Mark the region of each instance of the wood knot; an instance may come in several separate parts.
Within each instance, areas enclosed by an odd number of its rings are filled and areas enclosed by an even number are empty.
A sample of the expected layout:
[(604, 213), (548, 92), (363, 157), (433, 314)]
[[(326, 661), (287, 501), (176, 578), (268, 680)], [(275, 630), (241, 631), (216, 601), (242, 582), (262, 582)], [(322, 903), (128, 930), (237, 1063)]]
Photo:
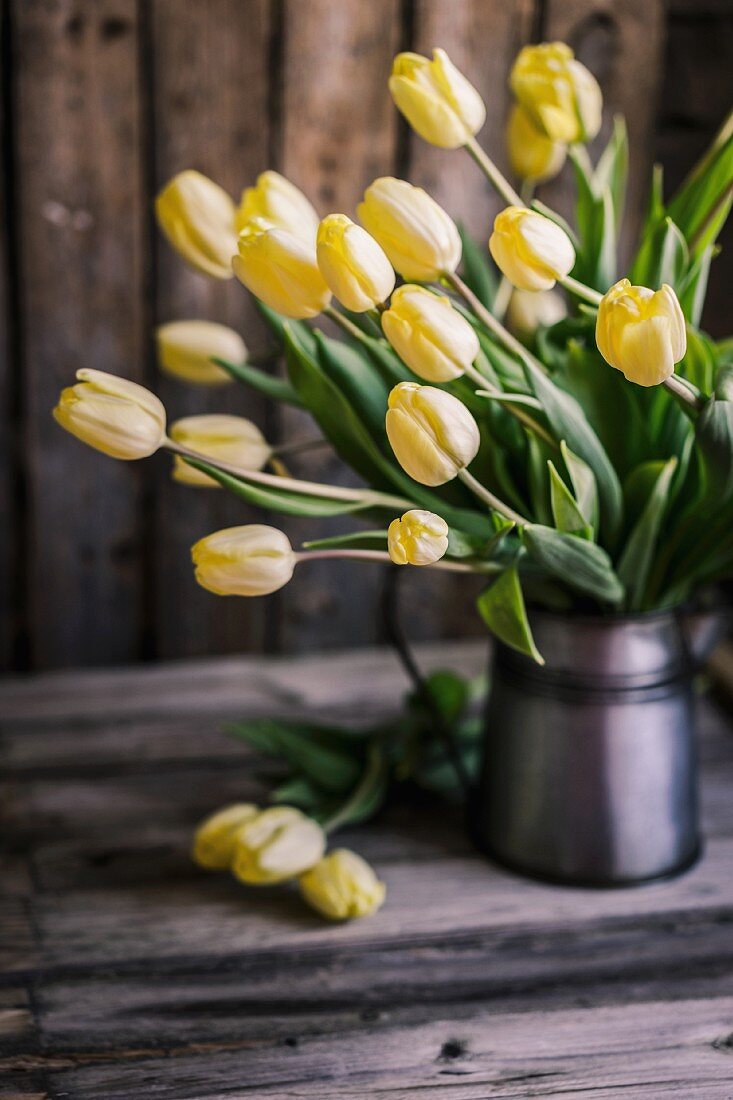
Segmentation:
[(733, 1052), (733, 1033), (729, 1033), (729, 1034), (719, 1037), (713, 1040), (712, 1045), (713, 1049), (721, 1051), (729, 1054)]
[(467, 1045), (463, 1040), (453, 1039), (449, 1039), (442, 1045), (438, 1061), (444, 1062), (451, 1062), (464, 1056), (467, 1051)]

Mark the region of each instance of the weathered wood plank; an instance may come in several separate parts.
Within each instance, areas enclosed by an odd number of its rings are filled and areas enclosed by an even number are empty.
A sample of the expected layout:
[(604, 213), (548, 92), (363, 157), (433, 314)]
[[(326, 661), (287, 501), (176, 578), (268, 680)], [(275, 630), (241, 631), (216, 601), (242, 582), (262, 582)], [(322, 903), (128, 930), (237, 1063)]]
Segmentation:
[(11, 233), (15, 222), (13, 210), (13, 195), (12, 105), (10, 72), (7, 61), (12, 55), (9, 3), (5, 0), (0, 5), (0, 91), (0, 161), (3, 170), (0, 174), (0, 669), (10, 668), (16, 659), (16, 649), (18, 599), (16, 565), (21, 543), (19, 524), (20, 516), (16, 507), (17, 448), (16, 397), (18, 389), (18, 366), (14, 359), (17, 331), (17, 319), (15, 315), (14, 274), (11, 268)]
[(76, 369), (85, 366), (140, 379), (143, 350), (141, 108), (137, 78), (138, 5), (132, 0), (103, 0), (91, 6), (65, 0), (16, 0), (12, 7), (16, 58), (23, 58), (17, 70), (18, 273), (24, 344), (22, 376), (30, 518), (28, 576), (31, 661), (37, 666), (111, 663), (137, 657), (142, 627), (141, 466), (115, 462), (76, 443), (54, 425), (49, 414), (62, 387), (72, 383)]
[[(328, 0), (285, 0), (283, 25), (281, 151), (282, 172), (305, 191), (321, 215), (338, 211), (352, 216), (364, 189), (375, 177), (393, 173), (396, 135), (396, 119), (385, 84), (399, 39), (399, 0), (374, 0), (368, 6), (356, 0), (333, 3)], [(282, 644), (285, 651), (335, 647), (348, 637), (350, 645), (371, 644), (380, 636), (378, 597), (384, 569), (371, 565), (328, 561), (302, 567), (282, 600)], [(355, 478), (327, 447), (302, 457), (297, 467), (310, 480), (353, 485)], [(283, 524), (296, 542), (360, 527), (352, 518), (341, 521), (287, 521)], [(309, 416), (284, 407), (279, 420), (282, 439), (309, 437), (316, 431)]]
[(119, 1100), (142, 1095), (154, 1084), (156, 1096), (209, 1098), (245, 1096), (344, 1098), (372, 1096), (447, 1095), (465, 1100), (491, 1097), (541, 1096), (664, 1095), (726, 1097), (730, 1088), (729, 1054), (723, 1041), (730, 1031), (733, 1000), (729, 996), (702, 1000), (496, 1015), (479, 1011), (470, 1019), (456, 1021), (448, 1014), (426, 1023), (389, 1030), (379, 1027), (342, 1035), (308, 1036), (254, 1050), (245, 1039), (225, 1048), (169, 1058), (163, 1049), (157, 1058), (142, 1058), (134, 1051), (129, 1062), (76, 1065), (74, 1059), (49, 1059), (49, 1085), (73, 1100), (96, 1097)]
[[(156, 188), (182, 169), (195, 168), (218, 181), (235, 199), (269, 163), (268, 100), (272, 92), (268, 68), (271, 15), (268, 0), (212, 0), (205, 4), (182, 4), (177, 0), (152, 0), (152, 106), (154, 115)], [(260, 650), (264, 644), (267, 618), (275, 612), (272, 601), (220, 599), (200, 588), (194, 580), (189, 549), (197, 539), (220, 528), (253, 521), (255, 514), (243, 502), (220, 490), (198, 489), (171, 483), (167, 461), (159, 466), (155, 518), (155, 636), (158, 657)], [(223, 322), (241, 331), (254, 351), (261, 350), (264, 334), (252, 301), (238, 282), (213, 280), (190, 270), (156, 233), (156, 321), (202, 318)], [(154, 381), (171, 420), (198, 413), (222, 412), (248, 416), (266, 430), (264, 400), (238, 385), (212, 389), (194, 387), (159, 376)]]
[[(626, 208), (621, 241), (621, 268), (636, 239), (650, 184), (655, 128), (662, 76), (665, 20), (664, 0), (647, 0), (643, 5), (634, 0), (546, 0), (542, 31), (543, 39), (567, 41), (573, 48), (580, 60), (589, 67), (601, 84), (604, 97), (604, 125), (591, 150), (592, 155), (609, 136), (614, 112), (625, 115), (629, 134), (630, 166)], [(571, 177), (568, 169), (561, 177), (541, 189), (540, 197), (566, 215), (570, 215)]]
[[(356, 717), (362, 708), (389, 698), (400, 700), (406, 688), (406, 677), (393, 653), (385, 647), (293, 658), (273, 657), (234, 658), (164, 663), (140, 667), (41, 674), (28, 677), (0, 678), (0, 721), (6, 730), (11, 724), (107, 721), (145, 717), (172, 718), (206, 714), (224, 716), (260, 707), (263, 702), (298, 705), (305, 711), (311, 708), (351, 706)], [(421, 645), (416, 656), (425, 669), (454, 668), (471, 677), (482, 671), (488, 654), (487, 640)]]

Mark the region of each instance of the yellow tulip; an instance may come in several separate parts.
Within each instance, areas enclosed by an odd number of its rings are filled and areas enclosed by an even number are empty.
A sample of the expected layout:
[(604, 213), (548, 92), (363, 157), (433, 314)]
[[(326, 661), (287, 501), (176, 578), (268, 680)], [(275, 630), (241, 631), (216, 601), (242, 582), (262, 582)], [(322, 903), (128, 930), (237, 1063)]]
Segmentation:
[(344, 215), (331, 213), (320, 224), (317, 236), (317, 260), (320, 271), (333, 294), (346, 308), (354, 312), (364, 312), (382, 303), (388, 298), (394, 288), (395, 273), (384, 251), (371, 235)]
[(592, 140), (600, 130), (602, 111), (602, 94), (598, 83), (585, 66), (575, 59), (572, 49), (564, 43), (555, 42), (524, 47), (520, 52), (511, 71), (510, 86), (516, 97), (538, 126), (551, 140), (568, 144)]
[(554, 178), (561, 170), (566, 159), (567, 147), (563, 143), (554, 141), (535, 125), (531, 115), (519, 104), (515, 104), (510, 114), (507, 130), (507, 149), (512, 170), (519, 178), (532, 180), (538, 183)]
[(237, 830), (247, 821), (252, 820), (260, 811), (255, 804), (242, 803), (224, 807), (203, 821), (194, 834), (192, 858), (201, 867), (214, 870), (229, 870), (234, 852), (234, 841)]
[(485, 106), (478, 92), (452, 63), (443, 49), (434, 49), (433, 60), (415, 53), (401, 53), (396, 56), (388, 87), (396, 105), (415, 131), (425, 140), (441, 148), (452, 149), (462, 146), (482, 128), (486, 115)]
[(312, 243), (315, 239), (319, 221), (318, 215), (310, 202), (302, 192), (283, 176), (271, 169), (259, 175), (254, 187), (247, 188), (242, 194), (240, 205), (237, 211), (237, 227), (240, 231), (255, 218), (261, 218)]
[(575, 252), (567, 233), (559, 226), (548, 218), (525, 207), (509, 206), (497, 215), (489, 244), (489, 249), (498, 267), (514, 287), (530, 291), (550, 290), (557, 280), (568, 275), (575, 262)]
[(460, 236), (452, 219), (425, 191), (405, 181), (389, 177), (383, 177), (374, 181), (366, 191), (357, 211), (359, 220), (383, 248), (393, 267), (407, 281), (428, 282), (439, 278), (443, 272), (454, 273), (460, 261), (462, 248)]
[(293, 807), (279, 806), (264, 810), (243, 824), (236, 832), (231, 867), (233, 874), (244, 883), (257, 885), (277, 883), (301, 874), (319, 862), (325, 850), (325, 834), (318, 824)]
[(87, 444), (109, 456), (124, 460), (132, 460), (151, 456), (165, 440), (166, 420), (165, 410), (159, 399), (147, 389), (126, 379), (92, 369), (81, 369), (77, 371), (77, 384), (63, 390), (52, 415), (63, 428)]
[(290, 581), (297, 560), (285, 533), (266, 525), (254, 524), (223, 529), (201, 539), (191, 549), (196, 579), (201, 586), (218, 595), (260, 596), (275, 592)]
[(388, 552), (393, 563), (399, 565), (426, 566), (439, 560), (447, 553), (449, 525), (438, 515), (427, 510), (413, 509), (392, 521), (388, 530)]
[[(222, 414), (203, 414), (180, 419), (171, 425), (169, 434), (174, 441), (192, 450), (217, 460), (249, 470), (260, 470), (270, 458), (272, 450), (259, 429), (252, 421), (238, 416)], [(219, 483), (201, 471), (190, 465), (177, 454), (174, 458), (173, 475), (175, 480), (188, 485), (219, 488)]]
[(427, 486), (438, 486), (451, 480), (472, 461), (478, 450), (480, 442), (479, 430), (474, 419), (466, 407), (455, 397), (439, 389), (410, 382), (402, 382), (393, 388), (389, 396), (386, 418), (386, 431), (394, 454), (403, 469), (416, 481)]
[(353, 919), (371, 914), (380, 908), (385, 898), (386, 888), (377, 878), (372, 868), (364, 859), (348, 849), (336, 849), (324, 857), (313, 867), (300, 877), (300, 887), (303, 898), (322, 915), (335, 920)]
[(511, 294), (506, 317), (507, 326), (513, 334), (524, 340), (531, 339), (539, 327), (550, 327), (567, 317), (567, 306), (561, 294), (554, 290), (536, 292), (516, 289)]
[(451, 304), (448, 298), (437, 296), (427, 289), (413, 284), (405, 284), (396, 290), (392, 297), (389, 309), (382, 314), (382, 326), (387, 339), (408, 367), (421, 378), (430, 382), (444, 382), (460, 377), (476, 358), (479, 352), (479, 341), (474, 329)]
[(238, 241), (238, 253), (233, 260), (233, 269), (238, 279), (257, 297), (274, 311), (288, 317), (302, 319), (314, 317), (321, 313), (331, 300), (331, 293), (317, 266), (314, 243), (310, 243), (288, 230), (274, 227), (262, 218), (253, 218), (240, 233)]
[(613, 367), (621, 371), (628, 380), (645, 387), (658, 385), (673, 374), (675, 364), (684, 357), (687, 345), (685, 319), (674, 290), (666, 284), (657, 292), (642, 286), (632, 286), (628, 279), (621, 279), (607, 292), (599, 306), (596, 327), (596, 341), (603, 358)]
[(184, 320), (157, 326), (156, 335), (159, 368), (164, 372), (183, 381), (198, 385), (218, 385), (233, 382), (231, 374), (211, 361), (216, 357), (240, 366), (247, 361), (247, 349), (241, 336), (234, 330), (224, 325), (203, 320)]
[(232, 277), (231, 261), (237, 250), (235, 216), (235, 207), (232, 199), (221, 187), (197, 171), (188, 170), (178, 174), (165, 186), (156, 199), (155, 206), (158, 223), (171, 244), (192, 267), (215, 278), (228, 279)]

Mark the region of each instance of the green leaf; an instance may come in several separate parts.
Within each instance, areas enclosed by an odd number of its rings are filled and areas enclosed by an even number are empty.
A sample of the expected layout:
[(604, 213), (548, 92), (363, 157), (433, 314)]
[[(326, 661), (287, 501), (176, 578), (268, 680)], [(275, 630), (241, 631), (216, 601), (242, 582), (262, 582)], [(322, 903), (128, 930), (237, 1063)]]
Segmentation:
[(459, 231), (462, 242), (463, 277), (465, 282), (476, 295), (485, 307), (492, 309), (498, 285), (497, 277), (488, 257), (488, 253), (476, 243), (464, 227), (459, 225)]
[(684, 358), (676, 369), (679, 374), (690, 382), (703, 394), (709, 395), (714, 388), (716, 365), (715, 349), (713, 343), (704, 335), (691, 326), (687, 326), (687, 348)]
[(573, 271), (575, 277), (599, 290), (605, 291), (615, 278), (616, 270), (616, 214), (610, 185), (597, 187), (593, 178), (589, 176), (584, 162), (571, 147), (570, 158), (574, 171), (576, 187), (576, 205), (575, 210), (580, 246), (576, 253), (576, 264)]
[(548, 459), (548, 467), (550, 475), (550, 487), (552, 512), (555, 526), (558, 530), (570, 534), (574, 534), (585, 539), (592, 539), (593, 529), (588, 523), (577, 502), (560, 476), (552, 461)]
[(689, 263), (689, 252), (684, 234), (670, 217), (665, 217), (650, 233), (648, 240), (635, 261), (629, 276), (633, 283), (658, 288), (664, 283), (669, 283), (675, 289), (681, 284)]
[(356, 824), (364, 821), (375, 814), (383, 805), (389, 785), (389, 771), (386, 756), (378, 742), (374, 738), (369, 745), (365, 764), (356, 785), (328, 823), (329, 831), (351, 824)]
[(190, 465), (216, 480), (220, 485), (254, 506), (267, 510), (277, 511), (283, 514), (310, 517), (328, 517), (376, 509), (380, 505), (370, 502), (354, 502), (335, 500), (298, 493), (283, 489), (266, 487), (252, 482), (248, 482), (245, 478), (225, 473), (202, 461), (191, 459), (183, 459)]
[(658, 476), (644, 508), (628, 539), (618, 565), (618, 575), (625, 587), (628, 608), (632, 611), (640, 610), (643, 606), (644, 596), (660, 528), (666, 509), (672, 481), (677, 465), (677, 459), (673, 456), (664, 465)]
[(537, 397), (543, 406), (554, 435), (559, 439), (564, 439), (573, 452), (586, 462), (595, 475), (601, 505), (600, 528), (607, 533), (612, 542), (620, 528), (622, 513), (622, 495), (619, 479), (596, 434), (588, 422), (581, 406), (573, 396), (562, 390), (530, 362), (526, 362), (525, 367), (529, 381)]
[(703, 250), (694, 262), (688, 268), (687, 272), (678, 289), (678, 294), (681, 307), (685, 316), (691, 325), (699, 327), (702, 315), (708, 283), (711, 263), (719, 251), (719, 246), (711, 244)]
[(668, 212), (680, 228), (686, 239), (693, 255), (696, 256), (716, 240), (730, 210), (733, 179), (733, 114), (728, 117), (721, 131), (672, 199), (668, 205)]
[(706, 499), (716, 499), (721, 505), (728, 500), (733, 492), (733, 402), (712, 397), (705, 405), (695, 424), (695, 433), (698, 446), (702, 458), (705, 477), (705, 491)]
[(563, 439), (560, 443), (560, 449), (574, 492), (575, 498), (582, 515), (589, 526), (595, 531), (598, 521), (598, 499), (596, 481), (592, 469), (581, 459), (571, 451)]
[(273, 400), (299, 407), (304, 406), (292, 386), (286, 381), (248, 363), (236, 364), (215, 357), (213, 361), (228, 372), (234, 379), (247, 385)]
[(598, 193), (602, 193), (607, 187), (611, 195), (614, 212), (616, 240), (619, 235), (624, 211), (628, 173), (629, 155), (627, 130), (623, 116), (615, 115), (612, 134), (598, 161), (594, 174), (594, 182)]
[(470, 694), (468, 681), (454, 672), (447, 670), (439, 670), (432, 673), (426, 678), (425, 685), (430, 695), (434, 705), (448, 725), (453, 725), (459, 718), (468, 705)]
[(532, 524), (522, 528), (520, 534), (527, 551), (549, 574), (562, 580), (567, 586), (604, 603), (619, 604), (624, 594), (623, 586), (614, 571), (608, 554), (599, 546), (574, 535), (565, 534), (548, 527)]
[(272, 755), (282, 756), (293, 766), (298, 768), (320, 788), (336, 793), (340, 793), (352, 787), (357, 781), (360, 770), (360, 761), (345, 740), (343, 750), (325, 744), (319, 739), (317, 730), (302, 724), (266, 719), (259, 719), (236, 724), (228, 728), (232, 734), (249, 742), (255, 747)]
[(304, 322), (284, 317), (276, 312), (256, 298), (254, 303), (281, 345), (285, 345), (285, 332), (287, 327), (301, 345), (311, 353), (315, 354), (315, 339), (312, 331)]
[(319, 330), (314, 332), (320, 365), (328, 377), (338, 388), (353, 408), (357, 410), (362, 421), (376, 440), (386, 442), (385, 421), (389, 391), (382, 378), (364, 355), (345, 343), (328, 339)]
[(479, 595), (477, 602), (478, 609), (486, 625), (501, 642), (533, 659), (539, 664), (544, 664), (544, 660), (536, 647), (528, 620), (518, 573), (514, 565), (504, 571), (494, 582)]

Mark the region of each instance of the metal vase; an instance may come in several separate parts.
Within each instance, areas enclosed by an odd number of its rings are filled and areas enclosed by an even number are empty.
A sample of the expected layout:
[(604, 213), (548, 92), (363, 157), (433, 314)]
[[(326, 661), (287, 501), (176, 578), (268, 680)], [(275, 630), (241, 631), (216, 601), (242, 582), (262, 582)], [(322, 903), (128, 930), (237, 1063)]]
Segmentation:
[(692, 682), (696, 643), (707, 645), (705, 623), (689, 621), (676, 612), (603, 618), (535, 612), (530, 616), (533, 633), (546, 662), (544, 668), (499, 643), (494, 652), (482, 771), (472, 816), (476, 842), (497, 861), (532, 877), (575, 885), (620, 886), (677, 874), (693, 864), (700, 851)]

